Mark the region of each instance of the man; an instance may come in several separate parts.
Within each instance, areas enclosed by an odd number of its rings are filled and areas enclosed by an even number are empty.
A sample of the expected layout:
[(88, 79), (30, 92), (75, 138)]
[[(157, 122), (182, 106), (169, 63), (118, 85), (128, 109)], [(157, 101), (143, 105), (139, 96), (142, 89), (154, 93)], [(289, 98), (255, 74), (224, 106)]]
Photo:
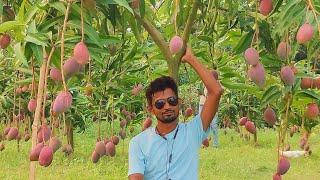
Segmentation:
[(181, 100), (178, 95), (177, 86), (174, 80), (167, 76), (160, 77), (151, 82), (146, 91), (147, 104), (147, 109), (149, 113), (155, 115), (158, 123), (156, 127), (147, 129), (133, 138), (130, 142), (129, 147), (129, 169), (128, 174), (130, 180), (155, 179), (171, 179), (175, 180), (186, 179), (198, 179), (198, 172), (199, 150), (203, 141), (209, 133), (208, 129), (213, 118), (217, 111), (220, 98), (223, 92), (222, 88), (205, 66), (198, 61), (189, 48), (187, 48), (186, 53), (182, 58), (182, 62), (186, 62), (192, 66), (198, 74), (206, 87), (208, 91), (207, 99), (204, 104), (202, 112), (187, 123), (180, 123), (178, 118), (180, 109), (182, 104)]
[[(213, 147), (216, 148), (218, 147), (218, 113), (217, 111), (213, 119), (210, 124), (210, 128), (212, 129), (213, 133)], [(199, 108), (199, 114), (201, 113), (204, 103), (206, 100), (207, 93), (207, 89), (205, 87), (204, 90), (204, 95), (200, 95)]]

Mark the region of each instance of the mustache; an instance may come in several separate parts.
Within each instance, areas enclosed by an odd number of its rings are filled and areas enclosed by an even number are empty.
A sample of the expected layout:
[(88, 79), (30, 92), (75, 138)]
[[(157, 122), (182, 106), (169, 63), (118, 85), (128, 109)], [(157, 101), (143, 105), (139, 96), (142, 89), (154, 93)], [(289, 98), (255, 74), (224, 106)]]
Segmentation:
[(174, 111), (172, 110), (167, 110), (163, 113), (169, 113), (170, 112), (174, 113)]

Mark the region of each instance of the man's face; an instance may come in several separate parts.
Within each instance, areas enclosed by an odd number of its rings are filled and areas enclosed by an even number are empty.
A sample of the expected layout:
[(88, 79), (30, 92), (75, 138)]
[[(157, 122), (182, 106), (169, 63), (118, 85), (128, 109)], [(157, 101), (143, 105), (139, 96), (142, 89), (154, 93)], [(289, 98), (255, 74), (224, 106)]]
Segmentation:
[(181, 105), (181, 100), (177, 98), (175, 94), (172, 89), (168, 88), (163, 91), (156, 92), (152, 97), (152, 105), (149, 105), (147, 108), (149, 112), (150, 113), (155, 115), (157, 119), (163, 123), (170, 123), (174, 121), (178, 118)]

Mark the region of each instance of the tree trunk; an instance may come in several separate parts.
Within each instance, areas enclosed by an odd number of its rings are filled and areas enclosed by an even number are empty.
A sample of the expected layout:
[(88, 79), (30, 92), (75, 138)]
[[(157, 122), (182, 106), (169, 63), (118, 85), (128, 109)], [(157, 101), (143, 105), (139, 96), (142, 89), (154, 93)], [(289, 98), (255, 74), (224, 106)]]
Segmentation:
[(179, 73), (178, 75), (180, 64), (180, 60), (178, 60), (174, 58), (170, 61), (167, 61), (168, 67), (169, 76), (173, 78), (176, 82), (177, 84), (179, 79)]

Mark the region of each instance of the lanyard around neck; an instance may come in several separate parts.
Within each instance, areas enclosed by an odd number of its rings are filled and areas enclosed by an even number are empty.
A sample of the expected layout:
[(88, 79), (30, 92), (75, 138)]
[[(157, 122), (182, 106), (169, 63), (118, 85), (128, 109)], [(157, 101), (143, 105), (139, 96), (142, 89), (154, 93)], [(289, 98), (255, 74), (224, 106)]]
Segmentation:
[[(156, 133), (162, 137), (162, 138), (166, 140), (168, 139), (164, 136), (166, 135), (161, 134), (158, 129), (156, 125), (155, 131), (156, 129)], [(174, 138), (174, 141), (176, 137), (179, 129), (179, 124), (177, 124), (177, 127), (175, 128), (177, 128), (175, 132), (173, 140)]]

